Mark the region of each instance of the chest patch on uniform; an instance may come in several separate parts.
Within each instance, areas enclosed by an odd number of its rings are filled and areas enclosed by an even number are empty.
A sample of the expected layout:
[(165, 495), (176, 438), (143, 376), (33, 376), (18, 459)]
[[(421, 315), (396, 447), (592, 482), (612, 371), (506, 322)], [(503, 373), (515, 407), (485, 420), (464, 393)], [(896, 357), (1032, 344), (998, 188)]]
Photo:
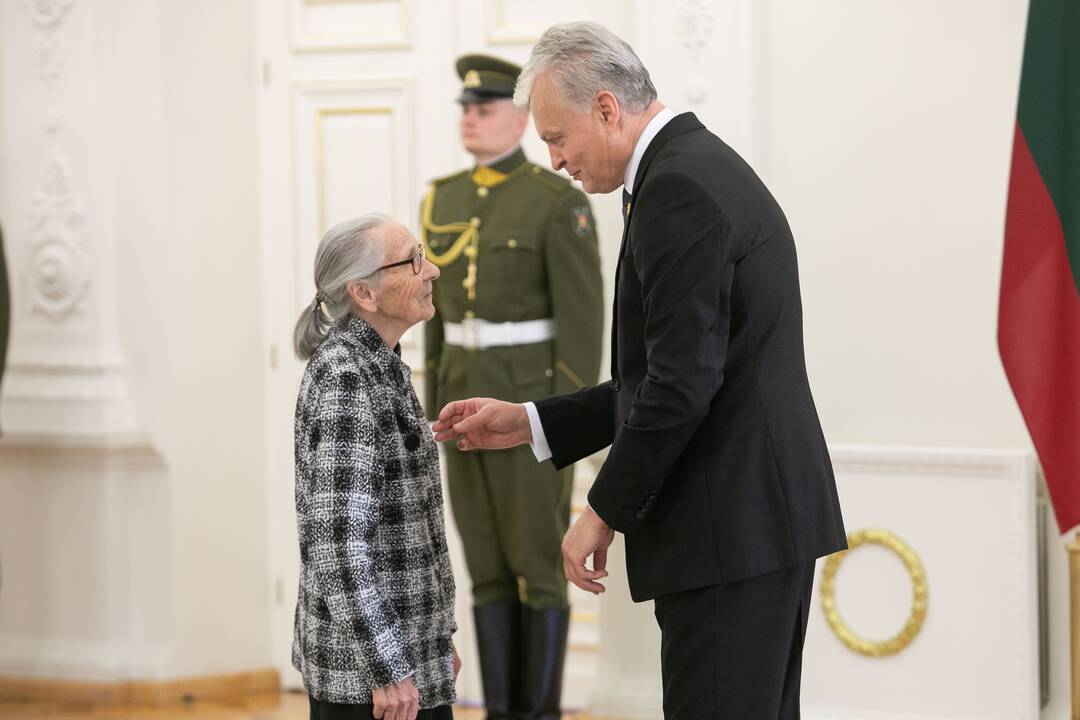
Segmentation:
[(572, 227), (579, 237), (588, 237), (592, 232), (592, 228), (593, 222), (591, 216), (590, 208), (588, 205), (571, 208), (571, 223)]

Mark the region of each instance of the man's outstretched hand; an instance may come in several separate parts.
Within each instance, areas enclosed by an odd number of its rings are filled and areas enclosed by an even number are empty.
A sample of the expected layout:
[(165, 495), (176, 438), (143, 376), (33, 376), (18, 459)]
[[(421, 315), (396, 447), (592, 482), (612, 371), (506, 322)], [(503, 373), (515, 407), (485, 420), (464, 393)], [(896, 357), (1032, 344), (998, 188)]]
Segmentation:
[(447, 404), (432, 427), (437, 441), (442, 442), (456, 440), (458, 450), (489, 449), (504, 449), (533, 441), (527, 412), (524, 405), (504, 402), (489, 398), (472, 398)]

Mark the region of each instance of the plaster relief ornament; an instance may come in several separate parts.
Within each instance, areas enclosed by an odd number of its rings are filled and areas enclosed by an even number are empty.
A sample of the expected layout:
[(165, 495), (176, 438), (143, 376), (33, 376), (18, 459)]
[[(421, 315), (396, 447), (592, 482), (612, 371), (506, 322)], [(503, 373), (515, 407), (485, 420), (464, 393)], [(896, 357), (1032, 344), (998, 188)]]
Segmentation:
[(64, 45), (56, 35), (59, 28), (75, 0), (22, 0), (22, 5), (35, 29), (37, 36), (37, 61), (40, 75), (44, 83), (50, 87), (61, 73), (65, 64)]
[(34, 198), (31, 210), (32, 230), (30, 234), (29, 272), (33, 310), (56, 320), (63, 320), (79, 308), (89, 285), (87, 264), (78, 233), (83, 221), (82, 203), (71, 190), (70, 170), (62, 156), (57, 153), (47, 167), (42, 188)]

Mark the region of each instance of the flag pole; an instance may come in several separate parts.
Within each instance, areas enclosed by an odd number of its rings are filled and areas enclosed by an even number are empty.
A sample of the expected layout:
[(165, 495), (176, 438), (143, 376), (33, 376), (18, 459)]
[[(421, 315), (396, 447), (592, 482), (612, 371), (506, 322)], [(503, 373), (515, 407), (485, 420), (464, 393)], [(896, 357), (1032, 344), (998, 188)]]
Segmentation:
[(1071, 670), (1072, 720), (1080, 720), (1080, 530), (1072, 542), (1068, 546), (1070, 573), (1071, 643)]

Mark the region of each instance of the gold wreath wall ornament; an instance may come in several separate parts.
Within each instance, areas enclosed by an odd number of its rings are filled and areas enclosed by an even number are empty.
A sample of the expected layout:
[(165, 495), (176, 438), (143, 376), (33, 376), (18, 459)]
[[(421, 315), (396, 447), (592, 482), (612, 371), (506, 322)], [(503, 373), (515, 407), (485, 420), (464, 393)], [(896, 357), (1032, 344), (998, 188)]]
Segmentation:
[[(821, 589), (822, 605), (827, 620), (833, 631), (842, 642), (853, 651), (871, 657), (883, 657), (896, 654), (905, 649), (920, 632), (926, 616), (928, 604), (928, 588), (924, 569), (918, 556), (909, 546), (893, 533), (883, 529), (868, 529), (851, 533), (848, 537), (849, 549), (829, 556), (824, 565)], [(842, 562), (848, 553), (865, 544), (876, 544), (890, 550), (897, 555), (907, 570), (912, 584), (912, 603), (910, 615), (904, 627), (894, 636), (886, 640), (869, 640), (858, 635), (845, 623), (836, 607), (835, 592), (835, 578)]]

